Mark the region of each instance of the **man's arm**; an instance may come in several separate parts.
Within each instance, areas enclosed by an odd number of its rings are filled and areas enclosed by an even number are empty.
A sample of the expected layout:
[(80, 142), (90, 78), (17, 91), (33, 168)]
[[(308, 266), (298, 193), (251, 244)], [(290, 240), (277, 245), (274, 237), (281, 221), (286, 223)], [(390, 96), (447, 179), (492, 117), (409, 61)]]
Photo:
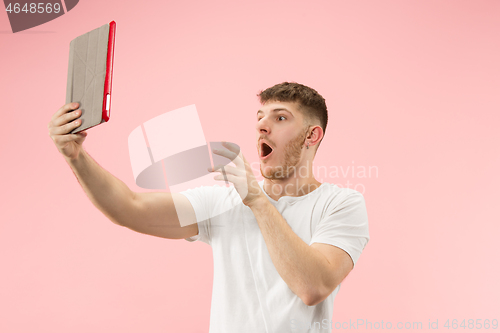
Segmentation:
[[(93, 204), (97, 208), (114, 223), (144, 234), (171, 239), (181, 239), (198, 235), (198, 230), (194, 210), (187, 198), (181, 194), (160, 192), (153, 192), (137, 193), (130, 190), (127, 185), (97, 164), (83, 148), (77, 159), (66, 159), (82, 187)], [(173, 199), (176, 198), (177, 208), (182, 210), (192, 223), (181, 228)]]
[(304, 303), (310, 306), (318, 304), (331, 294), (334, 290), (353, 268), (353, 262), (348, 254), (340, 248), (326, 244), (316, 243), (309, 246), (296, 235), (282, 216), (270, 202), (262, 191), (255, 178), (250, 166), (237, 146), (226, 142), (222, 145), (229, 150), (214, 150), (213, 152), (227, 158), (234, 163), (235, 167), (228, 165), (224, 166), (225, 175), (221, 174), (223, 168), (211, 168), (210, 171), (219, 172), (213, 179), (218, 180), (228, 180), (233, 183), (244, 204), (250, 208), (256, 218), (274, 265), (280, 275), (294, 293), (301, 298)]
[(306, 305), (311, 306), (318, 304), (328, 297), (353, 268), (353, 263), (350, 257), (343, 249), (327, 244), (315, 243), (310, 246), (294, 233), (284, 218), (266, 198), (262, 197), (261, 199), (255, 200), (249, 205), (256, 218), (274, 265), (280, 275), (294, 293), (301, 298)]
[[(191, 237), (199, 233), (194, 210), (187, 198), (181, 194), (159, 193), (136, 193), (132, 191), (121, 181), (96, 163), (87, 152), (83, 149), (82, 145), (87, 135), (86, 130), (73, 135), (69, 132), (80, 125), (81, 110), (77, 109), (79, 103), (68, 103), (62, 107), (52, 116), (48, 126), (50, 136), (59, 151), (63, 155), (91, 202), (113, 222), (138, 232), (155, 236), (174, 239)], [(177, 214), (176, 207), (187, 225), (181, 228)], [(175, 207), (173, 201), (174, 197), (176, 202)]]

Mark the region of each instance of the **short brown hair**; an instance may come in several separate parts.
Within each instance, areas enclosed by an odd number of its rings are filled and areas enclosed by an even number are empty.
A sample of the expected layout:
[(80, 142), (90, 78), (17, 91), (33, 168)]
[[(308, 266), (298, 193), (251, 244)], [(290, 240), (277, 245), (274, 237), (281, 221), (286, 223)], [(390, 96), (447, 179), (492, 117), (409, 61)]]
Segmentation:
[(270, 101), (289, 102), (298, 102), (300, 109), (306, 118), (315, 118), (319, 121), (324, 133), (326, 132), (328, 117), (327, 109), (325, 100), (316, 90), (301, 84), (294, 82), (283, 82), (266, 89), (257, 94), (262, 105)]

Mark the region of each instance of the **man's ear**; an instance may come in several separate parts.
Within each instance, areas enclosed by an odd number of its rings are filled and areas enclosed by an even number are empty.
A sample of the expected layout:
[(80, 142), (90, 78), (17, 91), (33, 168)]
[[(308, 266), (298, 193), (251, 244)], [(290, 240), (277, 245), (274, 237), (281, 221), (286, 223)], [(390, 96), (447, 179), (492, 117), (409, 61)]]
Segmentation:
[(322, 139), (324, 135), (323, 129), (318, 125), (311, 125), (308, 131), (307, 137), (306, 139), (310, 147), (311, 146), (316, 146)]

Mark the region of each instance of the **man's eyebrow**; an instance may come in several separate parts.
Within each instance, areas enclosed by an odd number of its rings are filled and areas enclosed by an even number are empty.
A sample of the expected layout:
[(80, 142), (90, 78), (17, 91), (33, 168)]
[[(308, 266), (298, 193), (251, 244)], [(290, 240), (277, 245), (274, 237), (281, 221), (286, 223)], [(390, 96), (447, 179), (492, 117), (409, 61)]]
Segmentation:
[[(293, 115), (288, 109), (284, 108), (277, 108), (270, 111), (273, 112), (285, 111)], [(258, 110), (257, 112), (257, 116), (260, 113), (265, 113), (261, 110)]]

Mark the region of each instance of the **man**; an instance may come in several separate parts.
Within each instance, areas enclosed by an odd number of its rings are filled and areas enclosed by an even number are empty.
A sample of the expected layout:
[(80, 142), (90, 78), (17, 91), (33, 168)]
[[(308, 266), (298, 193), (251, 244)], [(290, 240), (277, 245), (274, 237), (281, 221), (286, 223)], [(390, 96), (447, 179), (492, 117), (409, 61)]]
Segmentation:
[[(87, 133), (67, 134), (79, 124), (71, 121), (79, 116), (79, 111), (67, 112), (78, 107), (69, 103), (55, 113), (49, 125), (49, 132), (59, 150), (65, 157), (90, 199), (111, 221), (141, 233), (172, 239), (200, 240), (212, 246), (214, 261), (214, 281), (211, 314), (210, 332), (330, 332), (334, 297), (338, 292), (341, 282), (353, 268), (369, 239), (367, 214), (363, 197), (358, 191), (316, 181), (312, 171), (312, 162), (325, 133), (328, 118), (325, 100), (314, 90), (301, 84), (284, 82), (262, 91), (259, 95), (262, 106), (256, 115), (257, 144), (263, 181), (257, 182), (248, 163), (234, 144), (224, 143), (225, 150), (213, 152), (233, 160), (234, 166), (213, 169), (217, 180), (227, 179), (234, 187), (200, 187), (179, 193), (134, 193), (122, 182), (97, 165), (81, 147)], [(191, 222), (183, 227), (179, 226), (179, 214)]]

